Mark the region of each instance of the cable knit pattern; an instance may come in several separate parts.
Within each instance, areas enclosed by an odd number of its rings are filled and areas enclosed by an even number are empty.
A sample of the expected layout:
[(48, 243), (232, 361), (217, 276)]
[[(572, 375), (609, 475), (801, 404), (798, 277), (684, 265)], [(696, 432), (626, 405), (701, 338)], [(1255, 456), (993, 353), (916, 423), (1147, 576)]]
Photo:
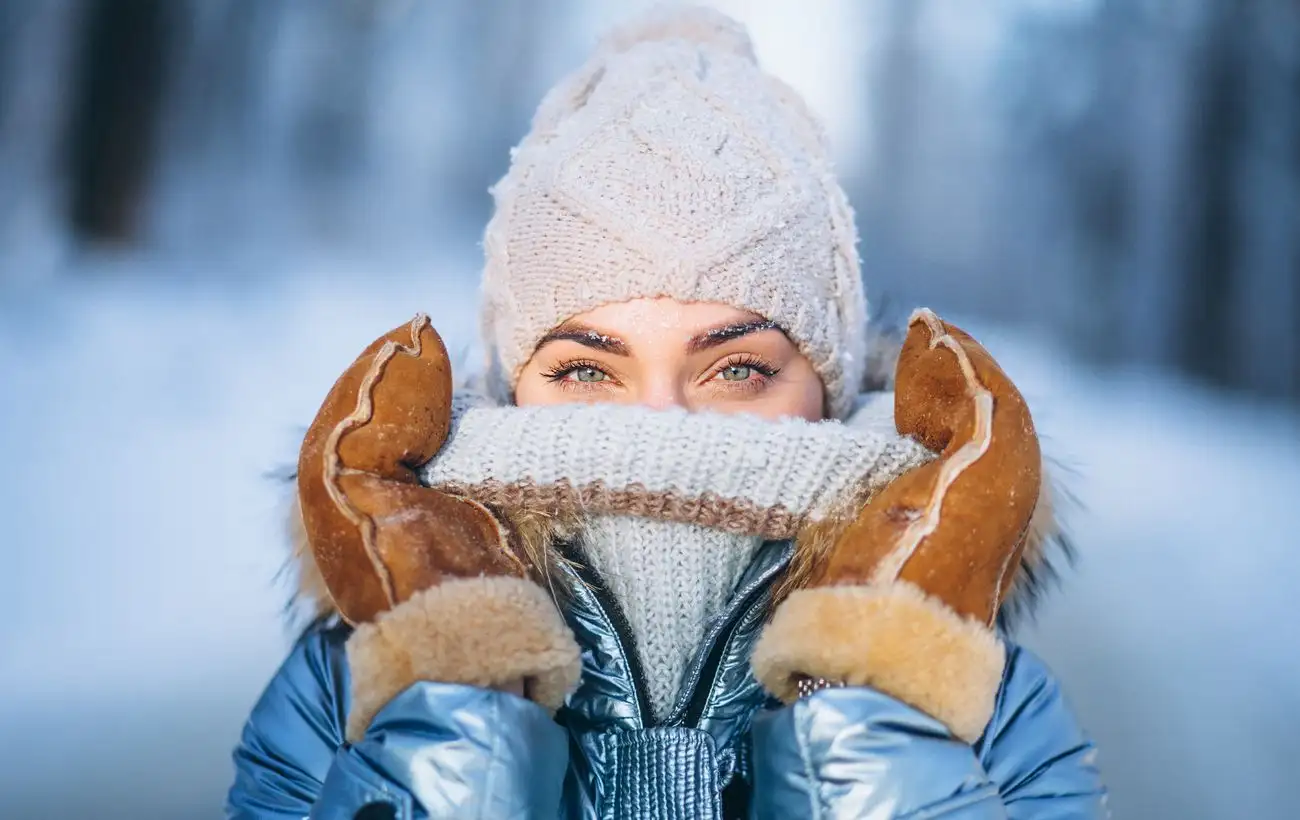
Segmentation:
[(774, 538), (793, 537), (804, 524), (826, 519), (853, 502), (861, 502), (907, 470), (932, 457), (921, 445), (893, 431), (891, 393), (863, 397), (848, 422), (769, 421), (746, 415), (725, 415), (607, 404), (574, 404), (540, 407), (493, 406), (483, 397), (461, 392), (453, 403), (452, 431), (440, 454), (420, 469), (423, 483), (494, 505), (565, 513), (638, 515), (708, 526), (728, 532)]
[(586, 519), (577, 540), (583, 559), (597, 574), (617, 602), (632, 631), (654, 719), (665, 719), (675, 702), (685, 670), (704, 633), (709, 618), (721, 610), (735, 584), (763, 540), (760, 536), (733, 535), (708, 527), (636, 517), (594, 516)]
[(846, 417), (866, 368), (866, 314), (852, 213), (833, 172), (823, 131), (796, 93), (758, 68), (744, 27), (717, 12), (699, 8), (661, 12), (610, 35), (589, 62), (547, 94), (529, 133), (515, 151), (508, 174), (493, 188), (496, 208), (485, 235), (483, 326), (495, 392), (506, 401), (540, 338), (565, 319), (608, 303), (650, 296), (723, 303), (758, 313), (781, 326), (810, 361), (824, 382), (830, 415)]

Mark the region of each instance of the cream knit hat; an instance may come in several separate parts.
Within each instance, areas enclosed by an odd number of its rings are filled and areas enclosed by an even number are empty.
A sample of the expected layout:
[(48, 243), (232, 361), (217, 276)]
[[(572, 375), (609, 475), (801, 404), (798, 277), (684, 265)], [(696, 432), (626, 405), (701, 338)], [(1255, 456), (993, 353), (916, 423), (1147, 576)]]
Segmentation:
[(824, 381), (829, 413), (837, 419), (848, 415), (866, 366), (865, 308), (852, 213), (833, 174), (823, 130), (794, 91), (758, 68), (748, 34), (739, 23), (713, 10), (689, 7), (660, 10), (605, 37), (590, 60), (548, 93), (535, 116), (531, 131), (513, 153), (508, 173), (493, 189), (496, 208), (485, 234), (483, 330), (493, 388), (506, 398), (542, 336), (564, 320), (604, 304), (645, 297), (724, 303), (760, 314), (784, 328)]

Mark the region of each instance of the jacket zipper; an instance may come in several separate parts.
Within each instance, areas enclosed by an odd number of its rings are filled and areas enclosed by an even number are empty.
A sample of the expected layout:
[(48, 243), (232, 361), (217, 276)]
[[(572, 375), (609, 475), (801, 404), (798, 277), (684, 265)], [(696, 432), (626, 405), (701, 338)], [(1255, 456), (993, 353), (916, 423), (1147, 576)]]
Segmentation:
[[(719, 628), (708, 648), (704, 663), (695, 666), (699, 673), (690, 681), (684, 681), (683, 692), (690, 692), (690, 701), (673, 710), (668, 722), (678, 725), (693, 725), (697, 724), (718, 681), (721, 671), (721, 659), (731, 647), (737, 626), (750, 614), (756, 604), (756, 600), (770, 589), (772, 579), (788, 565), (788, 560), (778, 560), (766, 568), (742, 591), (740, 600), (732, 609), (723, 626)], [(711, 669), (710, 679), (707, 686), (700, 686), (701, 681)]]
[[(692, 684), (690, 700), (681, 717), (680, 724), (693, 726), (698, 723), (720, 678), (722, 657), (729, 651), (735, 637), (736, 628), (758, 604), (757, 600), (770, 589), (769, 581), (783, 568), (783, 563), (766, 570), (747, 591), (722, 630), (710, 647), (706, 663), (700, 667), (701, 675)], [(700, 685), (705, 670), (711, 670), (707, 687)]]
[(646, 717), (650, 714), (648, 694), (645, 690), (644, 675), (640, 660), (631, 639), (632, 631), (630, 625), (617, 602), (605, 587), (585, 565), (578, 564), (574, 569), (590, 593), (598, 611), (609, 625), (612, 634), (628, 666), (638, 717), (643, 728), (650, 724)]

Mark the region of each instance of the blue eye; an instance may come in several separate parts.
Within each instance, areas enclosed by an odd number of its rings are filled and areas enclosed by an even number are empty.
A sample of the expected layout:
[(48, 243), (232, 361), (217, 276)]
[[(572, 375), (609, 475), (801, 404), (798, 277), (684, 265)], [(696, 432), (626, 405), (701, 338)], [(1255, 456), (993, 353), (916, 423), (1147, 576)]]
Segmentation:
[(576, 385), (591, 386), (608, 384), (612, 385), (616, 383), (615, 378), (597, 363), (583, 360), (560, 363), (542, 374), (546, 378), (562, 387), (572, 388)]
[(759, 388), (763, 386), (779, 372), (780, 368), (754, 356), (741, 354), (731, 357), (713, 372), (712, 380), (728, 382), (737, 388)]

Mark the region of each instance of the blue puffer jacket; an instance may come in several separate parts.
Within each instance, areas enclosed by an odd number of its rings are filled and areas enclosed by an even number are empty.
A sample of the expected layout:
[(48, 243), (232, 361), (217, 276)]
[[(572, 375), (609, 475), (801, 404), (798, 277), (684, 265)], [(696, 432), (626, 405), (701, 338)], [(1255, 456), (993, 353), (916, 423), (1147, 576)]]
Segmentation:
[(502, 692), (434, 682), (417, 683), (381, 710), (361, 742), (348, 745), (344, 738), (349, 673), (343, 646), (350, 630), (341, 625), (315, 627), (302, 637), (255, 707), (234, 756), (237, 776), (228, 798), (227, 816), (238, 818), (730, 818), (1090, 818), (1107, 816), (1094, 748), (1077, 725), (1048, 669), (1030, 653), (1012, 645), (992, 721), (974, 747), (955, 739), (937, 720), (867, 687), (824, 690), (787, 707), (766, 697), (750, 671), (748, 657), (764, 620), (772, 583), (789, 561), (793, 550), (787, 542), (770, 542), (758, 554), (724, 611), (711, 623), (669, 719), (651, 726), (635, 660), (619, 618), (596, 586), (577, 585), (565, 615), (583, 649), (583, 683), (554, 719), (530, 701)]

